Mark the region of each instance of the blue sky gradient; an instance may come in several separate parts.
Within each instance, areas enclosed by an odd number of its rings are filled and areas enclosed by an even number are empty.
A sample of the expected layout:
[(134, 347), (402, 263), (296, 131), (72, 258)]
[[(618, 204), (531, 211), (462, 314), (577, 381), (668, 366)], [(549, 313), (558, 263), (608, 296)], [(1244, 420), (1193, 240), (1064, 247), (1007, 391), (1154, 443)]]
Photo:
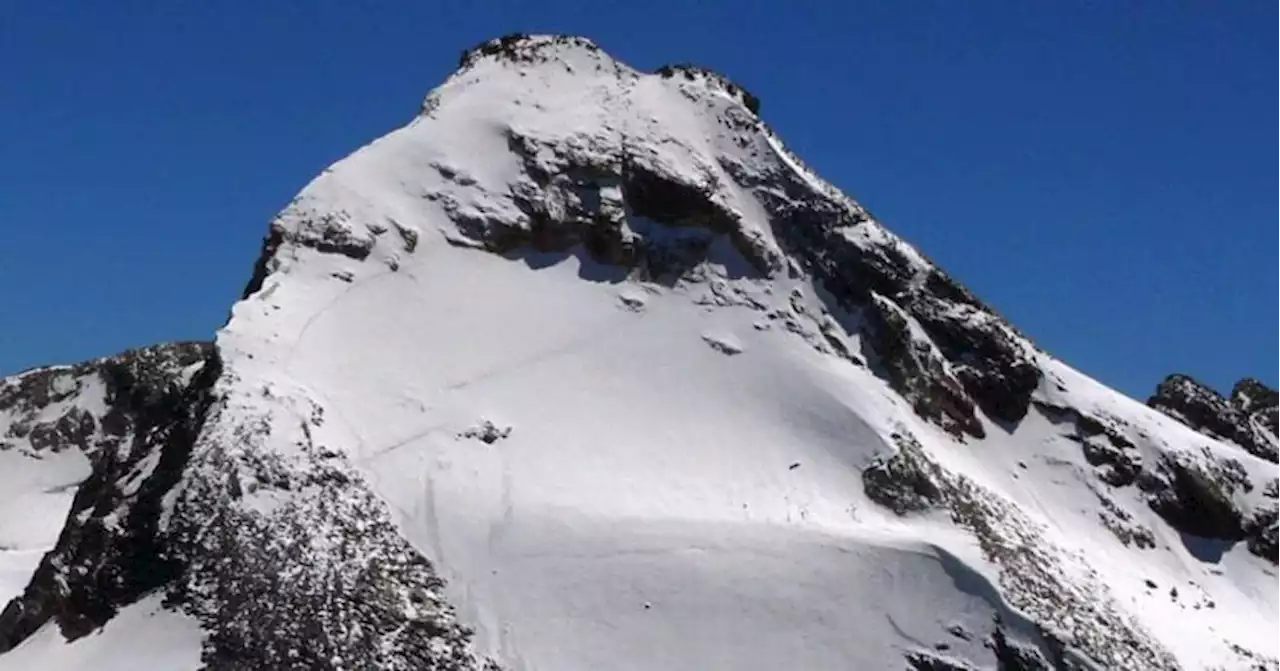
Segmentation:
[(982, 296), (1049, 351), (1123, 391), (1142, 398), (1169, 372), (1186, 371), (1221, 389), (1246, 374), (1277, 382), (1277, 228), (1275, 193), (1276, 2), (1077, 3), (920, 0), (916, 2), (439, 2), (10, 3), (0, 24), (0, 185), (0, 375), (45, 363), (68, 362), (167, 339), (206, 338), (221, 324), (249, 275), (267, 222), (314, 174), (357, 147), (411, 119), (425, 93), (454, 69), (461, 49), (512, 31), (582, 33), (637, 68), (687, 60), (721, 70), (761, 98), (762, 115), (805, 160)]

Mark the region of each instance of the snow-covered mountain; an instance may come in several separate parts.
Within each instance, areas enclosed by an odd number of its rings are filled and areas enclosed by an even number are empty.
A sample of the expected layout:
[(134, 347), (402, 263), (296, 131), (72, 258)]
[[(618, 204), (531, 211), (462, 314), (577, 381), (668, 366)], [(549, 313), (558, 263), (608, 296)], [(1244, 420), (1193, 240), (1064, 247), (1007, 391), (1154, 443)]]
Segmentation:
[[(158, 591), (166, 587), (179, 568), (164, 559), (161, 537), (157, 532), (166, 496), (182, 473), (181, 445), (187, 442), (204, 407), (191, 402), (193, 381), (203, 377), (213, 350), (209, 343), (182, 343), (150, 347), (76, 365), (39, 368), (0, 381), (0, 478), (5, 496), (0, 499), (0, 600), (7, 604), (0, 619), (0, 669), (93, 669), (106, 652), (105, 668), (129, 669), (128, 660), (153, 659), (160, 668), (194, 668), (203, 636), (200, 627), (175, 611), (158, 611)], [(105, 635), (129, 627), (126, 637), (93, 634), (106, 623)], [(119, 606), (129, 604), (133, 613), (113, 619)]]
[(789, 152), (759, 117), (760, 102), (722, 75), (687, 65), (639, 73), (580, 37), (510, 36), (473, 48), (409, 123), (325, 170), (273, 220), (248, 287), (213, 344), (164, 346), (86, 364), (24, 372), (0, 386), (0, 453), (7, 492), (0, 519), (0, 588), (10, 600), (0, 620), (0, 669), (507, 669), (513, 671), (771, 669), (1277, 669), (1275, 391), (1248, 384), (1213, 409), (1186, 385), (1165, 383), (1147, 408), (1056, 360)]

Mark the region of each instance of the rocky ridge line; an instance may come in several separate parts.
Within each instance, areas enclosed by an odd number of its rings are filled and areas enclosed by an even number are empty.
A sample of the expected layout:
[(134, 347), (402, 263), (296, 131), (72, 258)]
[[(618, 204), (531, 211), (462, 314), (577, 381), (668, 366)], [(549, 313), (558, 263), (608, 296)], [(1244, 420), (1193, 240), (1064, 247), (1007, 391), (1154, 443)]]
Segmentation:
[(1280, 402), (1275, 391), (1254, 378), (1241, 379), (1233, 388), (1229, 398), (1225, 398), (1216, 391), (1185, 374), (1172, 374), (1161, 382), (1146, 404), (1211, 437), (1236, 444), (1251, 454), (1275, 462), (1280, 461), (1280, 453), (1277, 449), (1277, 425)]

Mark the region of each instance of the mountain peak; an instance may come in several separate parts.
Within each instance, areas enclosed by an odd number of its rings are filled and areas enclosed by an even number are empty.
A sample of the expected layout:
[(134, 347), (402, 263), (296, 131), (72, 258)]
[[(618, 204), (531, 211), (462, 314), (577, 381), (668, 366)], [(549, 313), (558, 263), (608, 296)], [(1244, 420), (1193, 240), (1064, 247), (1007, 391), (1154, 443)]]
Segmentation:
[(458, 70), (470, 68), (483, 59), (489, 58), (523, 64), (545, 62), (563, 58), (570, 54), (579, 54), (602, 55), (602, 51), (596, 43), (588, 38), (574, 35), (514, 33), (487, 40), (463, 52), (459, 60)]
[[(940, 509), (977, 538), (1003, 597), (1060, 641), (1107, 668), (1176, 668), (1168, 649), (1181, 640), (1121, 601), (1104, 579), (1064, 580), (1090, 552), (1188, 552), (1179, 533), (1243, 547), (1248, 562), (1274, 562), (1274, 532), (1261, 461), (1198, 435), (1082, 376), (1041, 351), (986, 304), (796, 158), (752, 110), (749, 95), (720, 75), (689, 65), (643, 73), (572, 37), (519, 36), (487, 42), (464, 59), (465, 67), (430, 94), (419, 118), (337, 163), (309, 185), (272, 224), (281, 233), (262, 277), (218, 339), (230, 370), (271, 387), (300, 385), (308, 404), (337, 408), (357, 432), (341, 439), (382, 481), (397, 482), (392, 466), (415, 450), (440, 451), (501, 482), (488, 458), (526, 463), (509, 474), (524, 501), (512, 527), (537, 535), (550, 511), (570, 528), (564, 544), (629, 542), (582, 531), (596, 519), (670, 522), (649, 506), (659, 500), (679, 521), (747, 519), (867, 532), (843, 513), (781, 512), (771, 484), (737, 502), (740, 469), (767, 469), (778, 449), (802, 451), (786, 468), (815, 499), (879, 506), (905, 518)], [(470, 522), (454, 510), (492, 510), (492, 494), (429, 468), (459, 490), (432, 505), (468, 535), (505, 521)], [(448, 570), (483, 604), (514, 585), (453, 562)], [(509, 566), (503, 558), (467, 541), (431, 540), (420, 548)], [(1057, 504), (1023, 499), (1027, 480), (1070, 483)], [(1083, 511), (1079, 525), (1102, 528), (1105, 539), (1086, 541), (1050, 530)], [(485, 436), (492, 458), (457, 454), (446, 436)], [(408, 486), (387, 494), (395, 506), (422, 506)], [(855, 479), (830, 491), (806, 478), (843, 478), (854, 463)], [(667, 470), (687, 454), (716, 467)], [(818, 413), (832, 434), (795, 420)], [(693, 491), (714, 491), (713, 502), (693, 503)], [(1061, 463), (1073, 463), (1070, 481), (1054, 474)], [(481, 645), (502, 646), (491, 626)]]
[[(273, 220), (248, 286), (206, 357), (136, 404), (144, 419), (130, 442), (62, 474), (77, 495), (40, 524), (41, 569), (23, 574), (0, 624), (0, 668), (57, 668), (41, 655), (132, 641), (157, 607), (187, 632), (176, 668), (380, 669), (605, 668), (635, 671), (722, 668), (1103, 668), (1136, 671), (1275, 665), (1277, 514), (1275, 465), (1229, 441), (1120, 395), (1040, 350), (991, 308), (798, 159), (757, 115), (755, 99), (720, 74), (688, 65), (638, 72), (579, 37), (509, 35), (466, 52), (461, 69), (428, 95), (420, 116), (324, 170)], [(61, 395), (17, 384), (14, 396), (40, 398), (43, 451), (0, 448), (0, 470), (44, 492), (52, 454), (79, 455), (80, 415), (61, 425)], [(0, 430), (27, 436), (26, 402), (0, 403)], [(101, 630), (65, 646), (25, 643), (61, 623), (68, 637)], [(1201, 399), (1195, 384), (1177, 377), (1165, 395)], [(1265, 395), (1246, 383), (1232, 412)], [(8, 521), (0, 515), (0, 559), (7, 559)]]
[(1230, 401), (1232, 405), (1245, 412), (1250, 412), (1260, 409), (1280, 405), (1280, 397), (1275, 390), (1256, 378), (1248, 377), (1240, 379), (1233, 387), (1230, 396)]

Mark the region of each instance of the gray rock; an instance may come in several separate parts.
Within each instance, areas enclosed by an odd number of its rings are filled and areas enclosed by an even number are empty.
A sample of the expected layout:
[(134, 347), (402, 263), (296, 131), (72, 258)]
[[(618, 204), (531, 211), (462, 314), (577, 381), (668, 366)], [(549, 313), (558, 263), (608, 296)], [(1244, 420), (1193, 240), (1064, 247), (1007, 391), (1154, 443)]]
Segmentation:
[(1235, 385), (1230, 401), (1214, 390), (1185, 374), (1172, 374), (1159, 384), (1155, 392), (1147, 401), (1147, 405), (1181, 421), (1190, 427), (1209, 436), (1237, 444), (1250, 453), (1273, 462), (1280, 460), (1274, 440), (1276, 435), (1276, 392), (1256, 380), (1246, 378)]
[[(206, 363), (198, 384), (186, 385), (181, 374), (186, 367), (208, 360), (211, 349), (209, 343), (176, 343), (145, 348), (77, 365), (62, 372), (83, 378), (97, 375), (107, 387), (107, 412), (95, 423), (85, 409), (73, 407), (47, 430), (39, 425), (31, 430), (31, 445), (39, 450), (81, 449), (92, 456), (92, 474), (78, 488), (58, 543), (42, 559), (26, 589), (0, 612), (0, 651), (11, 649), (52, 619), (68, 639), (86, 635), (109, 620), (119, 609), (171, 580), (180, 568), (166, 555), (158, 530), (161, 501), (179, 477), (200, 420), (203, 392), (196, 387), (211, 384), (218, 366)], [(7, 384), (20, 393), (7, 395), (4, 406), (37, 412), (51, 402), (70, 399), (72, 395), (49, 392), (49, 371), (35, 371)]]

